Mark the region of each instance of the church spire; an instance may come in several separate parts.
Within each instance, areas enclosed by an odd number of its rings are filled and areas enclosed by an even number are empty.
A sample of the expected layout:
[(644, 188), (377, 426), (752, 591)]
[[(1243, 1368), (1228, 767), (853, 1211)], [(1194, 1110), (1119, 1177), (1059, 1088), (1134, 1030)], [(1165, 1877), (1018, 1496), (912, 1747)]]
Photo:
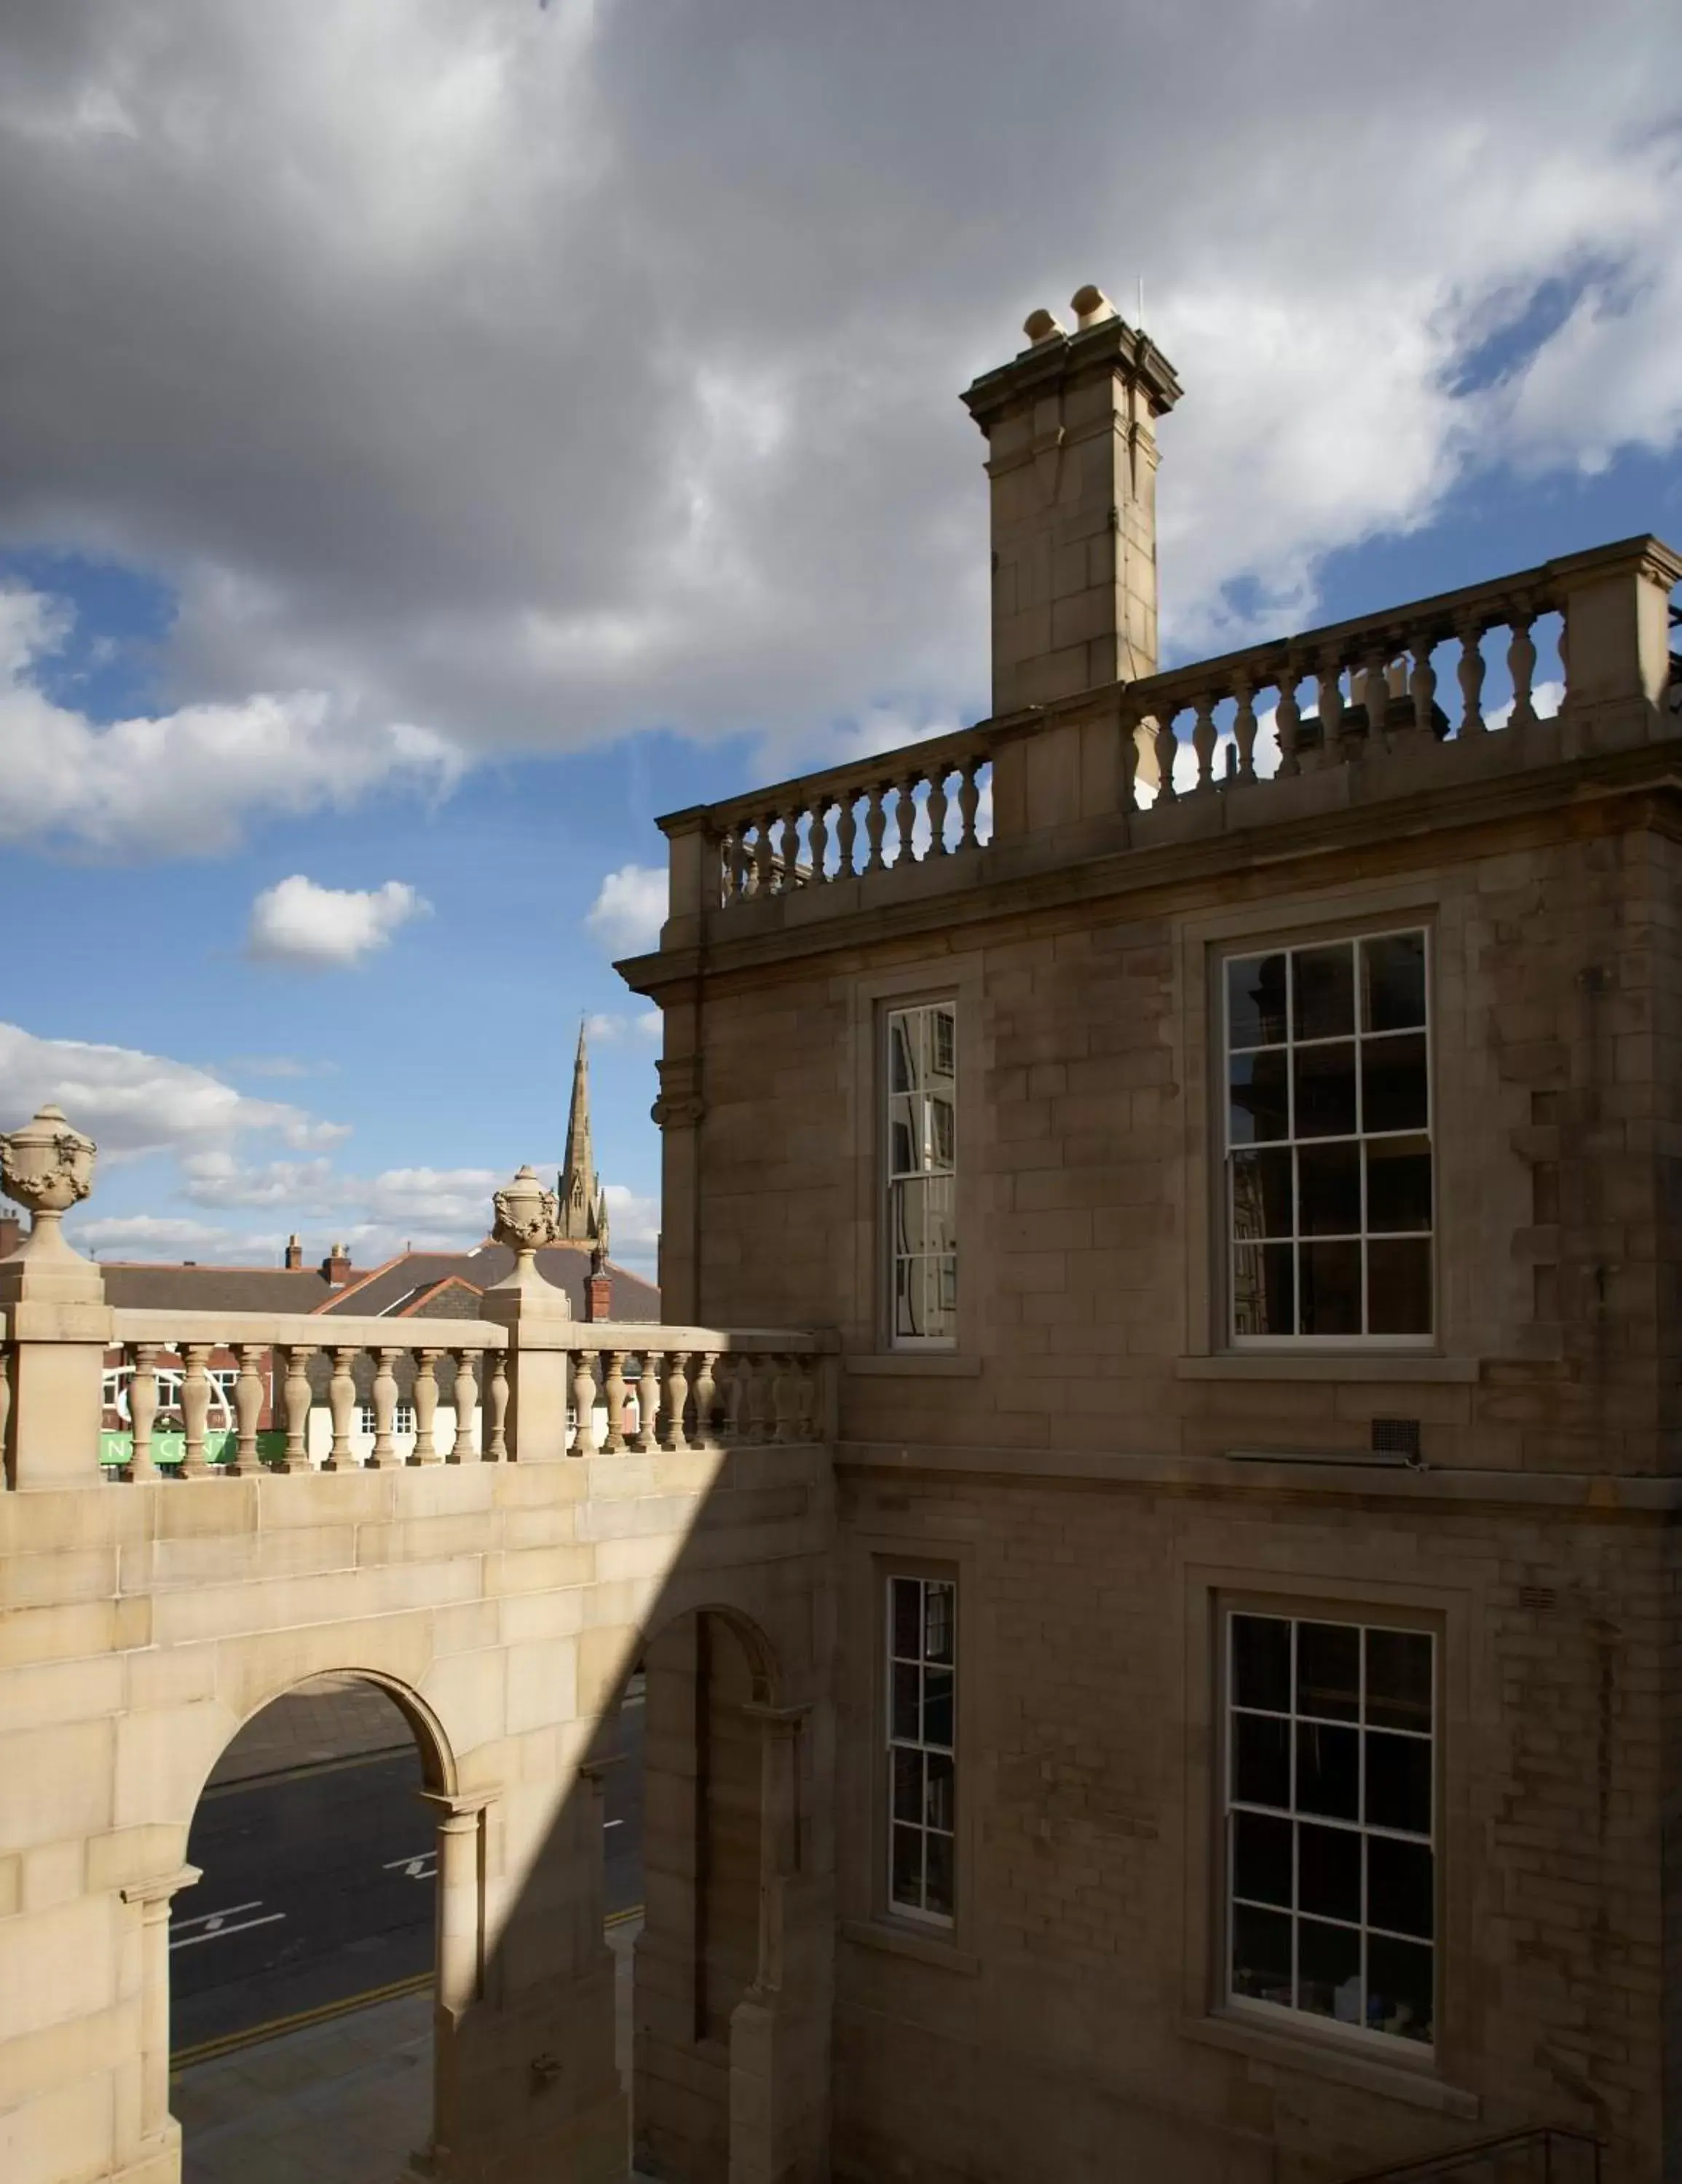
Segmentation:
[(565, 1165), (557, 1182), (562, 1240), (591, 1244), (604, 1256), (608, 1248), (608, 1215), (604, 1193), (594, 1166), (590, 1123), (588, 1050), (585, 1026), (581, 1020), (565, 1143)]

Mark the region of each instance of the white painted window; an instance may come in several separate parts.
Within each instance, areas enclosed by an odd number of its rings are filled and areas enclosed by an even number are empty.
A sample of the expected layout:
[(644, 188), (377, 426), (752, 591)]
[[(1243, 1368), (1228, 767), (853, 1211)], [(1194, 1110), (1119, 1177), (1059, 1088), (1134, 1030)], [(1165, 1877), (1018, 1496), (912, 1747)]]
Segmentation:
[(955, 1585), (951, 1580), (895, 1574), (888, 1580), (886, 1667), (888, 1900), (893, 1912), (950, 1926), (955, 1906)]
[(373, 1437), (376, 1431), (376, 1418), (375, 1406), (370, 1401), (358, 1404), (358, 1430), (364, 1435)]
[(1328, 2021), (1374, 2036), (1429, 2045), (1434, 2037), (1437, 1887), (1434, 1779), (1435, 1672), (1434, 1637), (1426, 1630), (1235, 1611), (1228, 1615), (1225, 1794), (1227, 1995), (1235, 2007)]
[(887, 1015), (887, 1194), (888, 1332), (894, 1346), (952, 1346), (956, 1338), (957, 1248), (955, 1213), (956, 1166), (955, 1006), (950, 1000), (891, 1009)]
[(417, 1430), (415, 1408), (412, 1402), (399, 1401), (394, 1406), (393, 1432), (399, 1435), (412, 1434)]
[(1427, 935), (1416, 928), (1229, 958), (1224, 965), (1226, 1186), (1231, 1339), (1238, 1345), (1281, 1340), (1403, 1345), (1429, 1341), (1434, 1330), (1434, 1200)]

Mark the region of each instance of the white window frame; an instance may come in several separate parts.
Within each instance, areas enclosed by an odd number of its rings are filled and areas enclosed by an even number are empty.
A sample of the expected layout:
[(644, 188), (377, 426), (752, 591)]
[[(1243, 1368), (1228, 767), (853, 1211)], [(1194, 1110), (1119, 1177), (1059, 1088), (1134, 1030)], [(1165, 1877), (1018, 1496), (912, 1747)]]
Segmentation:
[[(880, 1706), (885, 1766), (883, 1782), (883, 1887), (888, 1915), (949, 1933), (955, 1927), (961, 1877), (958, 1869), (958, 1726), (959, 1716), (958, 1583), (955, 1571), (933, 1574), (917, 1571), (890, 1570), (885, 1574), (882, 1602), (884, 1634)], [(951, 1741), (946, 1744), (927, 1738), (926, 1712), (927, 1680), (930, 1669), (950, 1678)], [(895, 1893), (895, 1840), (897, 1832), (915, 1832), (921, 1840), (919, 1901), (913, 1903)], [(900, 1585), (916, 1586), (920, 1652), (916, 1660), (895, 1652), (895, 1589)], [(948, 1843), (953, 1909), (930, 1908), (927, 1902), (928, 1842), (936, 1836)], [(922, 1781), (922, 1817), (914, 1822), (896, 1814), (897, 1759), (916, 1754)], [(917, 1728), (915, 1735), (896, 1734), (894, 1701), (897, 1668), (917, 1670)], [(938, 1826), (930, 1820), (929, 1755), (946, 1763), (950, 1785), (950, 1826)], [(932, 1592), (945, 1595), (950, 1659), (930, 1658), (928, 1607)]]
[[(958, 1093), (958, 1000), (950, 994), (891, 1001), (883, 1009), (879, 1084), (883, 1134), (883, 1254), (885, 1334), (889, 1349), (911, 1352), (950, 1352), (957, 1347), (959, 1264), (961, 1247), (957, 1223), (959, 1141)], [(943, 1166), (934, 1165), (936, 1149), (927, 1142), (920, 1150), (921, 1167), (896, 1171), (894, 1162), (894, 1061), (895, 1023), (905, 1019), (925, 1020), (932, 1040), (938, 1025), (950, 1022), (951, 1035), (950, 1076), (951, 1121), (950, 1159)], [(900, 1194), (905, 1184), (943, 1180), (949, 1182), (951, 1195), (953, 1294), (950, 1306), (953, 1331), (939, 1334), (901, 1333), (898, 1328), (898, 1270), (903, 1262), (937, 1261), (941, 1255), (899, 1250)]]
[[(1224, 1340), (1233, 1351), (1245, 1352), (1431, 1351), (1439, 1345), (1443, 1303), (1438, 1263), (1438, 1240), (1441, 1232), (1440, 1167), (1436, 1134), (1434, 931), (1429, 920), (1416, 918), (1345, 931), (1227, 946), (1216, 959), (1219, 1034), (1215, 1091), (1219, 1113), (1221, 1240), (1223, 1251)], [(1423, 1137), (1429, 1150), (1432, 1185), (1432, 1223), (1427, 1231), (1395, 1232), (1399, 1240), (1424, 1240), (1428, 1257), (1432, 1324), (1425, 1332), (1242, 1334), (1237, 1326), (1237, 1240), (1234, 1206), (1235, 1154), (1256, 1150), (1284, 1150), (1351, 1142), (1361, 1148), (1362, 1312), (1367, 1298), (1367, 1251), (1372, 1240), (1388, 1240), (1394, 1233), (1367, 1228), (1365, 1147), (1369, 1142)], [(1232, 1023), (1228, 967), (1276, 954), (1289, 957), (1340, 945), (1353, 950), (1357, 967), (1355, 1027), (1349, 1036), (1355, 1047), (1357, 1103), (1360, 1098), (1361, 1052), (1365, 1039), (1396, 1035), (1364, 1033), (1360, 1025), (1359, 951), (1363, 943), (1416, 935), (1423, 940), (1425, 1000), (1422, 1029), (1425, 1041), (1426, 1116), (1423, 1128), (1367, 1133), (1357, 1106), (1356, 1129), (1342, 1137), (1300, 1138), (1295, 1133), (1295, 1073), (1290, 1060), (1299, 1047), (1339, 1044), (1341, 1035), (1300, 1041), (1295, 1035), (1293, 985), (1287, 990), (1285, 1042), (1274, 1050), (1284, 1053), (1293, 1128), (1287, 1138), (1235, 1145), (1231, 1136)], [(1301, 1312), (1300, 1256), (1293, 1265), (1293, 1301), (1298, 1319)], [(1295, 1254), (1305, 1240), (1295, 1234), (1298, 1202), (1293, 1179), (1293, 1237), (1270, 1240), (1289, 1241)]]
[[(1440, 1634), (1424, 1624), (1345, 1608), (1275, 1605), (1245, 1602), (1223, 1607), (1221, 1624), (1221, 1708), (1220, 1992), (1224, 2009), (1247, 2020), (1315, 2032), (1395, 2058), (1431, 2059), (1437, 2051), (1441, 2032), (1443, 1918), (1441, 1746), (1443, 1723)], [(1245, 1903), (1236, 1893), (1236, 1815), (1245, 1812), (1289, 1821), (1292, 1830), (1292, 1903), (1289, 1911), (1260, 1898), (1249, 1899), (1256, 1910), (1290, 1919), (1293, 1993), (1295, 1990), (1303, 1917), (1359, 1933), (1362, 1994), (1367, 1987), (1369, 1943), (1373, 1936), (1432, 1952), (1432, 2037), (1422, 2039), (1234, 1991), (1235, 1914)], [(1327, 1624), (1359, 1630), (1362, 1667), (1359, 1723), (1332, 1725), (1357, 1728), (1361, 1808), (1353, 1821), (1297, 1808), (1296, 1739), (1299, 1724), (1317, 1725), (1316, 1718), (1298, 1713), (1295, 1672), (1299, 1630), (1303, 1624)], [(1367, 1633), (1375, 1631), (1423, 1639), (1430, 1647), (1431, 1726), (1423, 1736), (1391, 1723), (1369, 1724), (1366, 1685)], [(1369, 1824), (1365, 1812), (1367, 1735), (1373, 1728), (1428, 1745), (1430, 1755), (1428, 1833)], [(1429, 1938), (1374, 1926), (1366, 1892), (1367, 1843), (1377, 1837), (1427, 1849), (1432, 1860), (1433, 1930)], [(1304, 1823), (1362, 1837), (1362, 1915), (1354, 1922), (1301, 1909), (1300, 1827)], [(1239, 1706), (1234, 1657), (1234, 1625), (1245, 1617), (1284, 1623), (1291, 1629), (1291, 1680), (1289, 1714)], [(1288, 1721), (1287, 1764), (1291, 1774), (1289, 1809), (1236, 1797), (1235, 1725), (1240, 1713)]]

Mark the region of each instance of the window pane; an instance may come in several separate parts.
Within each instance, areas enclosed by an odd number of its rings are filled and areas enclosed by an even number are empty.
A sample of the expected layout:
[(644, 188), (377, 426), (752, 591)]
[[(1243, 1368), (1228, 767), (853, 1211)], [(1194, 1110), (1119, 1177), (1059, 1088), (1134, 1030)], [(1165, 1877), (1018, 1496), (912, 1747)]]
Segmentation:
[(924, 1802), (923, 1755), (916, 1748), (895, 1747), (891, 1754), (892, 1788), (892, 1815), (894, 1820), (914, 1824), (922, 1820)]
[(1235, 1145), (1284, 1139), (1289, 1134), (1288, 1055), (1282, 1050), (1233, 1057), (1230, 1065), (1229, 1142)]
[(1427, 1732), (1432, 1726), (1432, 1642), (1429, 1634), (1371, 1628), (1366, 1632), (1367, 1720), (1372, 1725)]
[(1425, 1035), (1420, 1032), (1363, 1042), (1362, 1051), (1362, 1127), (1368, 1132), (1424, 1129), (1429, 1121), (1428, 1082)]
[(922, 1741), (927, 1744), (950, 1748), (953, 1741), (953, 1670), (932, 1667), (925, 1671), (922, 1716)]
[(950, 1663), (954, 1658), (955, 1622), (955, 1588), (949, 1583), (928, 1583), (925, 1591), (925, 1623), (923, 1648), (926, 1658), (933, 1662)]
[(1290, 1727), (1289, 1722), (1264, 1716), (1239, 1714), (1234, 1720), (1234, 1796), (1241, 1802), (1289, 1810), (1289, 1766)]
[(1291, 1958), (1291, 1918), (1286, 1914), (1235, 1905), (1232, 1917), (1232, 1992), (1237, 1995), (1289, 2006), (1292, 2000)]
[(1429, 1140), (1419, 1137), (1376, 1140), (1367, 1145), (1367, 1228), (1372, 1232), (1429, 1230), (1432, 1222), (1432, 1168)]
[(1236, 1897), (1290, 1908), (1292, 1902), (1292, 1823), (1288, 1819), (1240, 1811), (1234, 1814), (1234, 1892)]
[(1283, 1713), (1289, 1711), (1291, 1685), (1291, 1624), (1282, 1618), (1235, 1615), (1231, 1621), (1235, 1702), (1239, 1706)]
[(1386, 936), (1362, 942), (1362, 1029), (1383, 1032), (1425, 1024), (1425, 971), (1423, 933)]
[(891, 1734), (894, 1738), (914, 1741), (917, 1736), (920, 1715), (921, 1672), (917, 1667), (895, 1662), (891, 1669)]
[(922, 1850), (924, 1839), (922, 1830), (915, 1827), (896, 1825), (892, 1828), (892, 1861), (890, 1892), (893, 1901), (916, 1908), (922, 1908)]
[(1300, 1331), (1305, 1334), (1345, 1335), (1362, 1332), (1362, 1247), (1358, 1241), (1317, 1242), (1302, 1244), (1299, 1253), (1301, 1287)]
[(953, 1915), (955, 1899), (954, 1876), (954, 1840), (950, 1835), (931, 1833), (926, 1838), (927, 1863), (925, 1908), (948, 1919)]
[(928, 1102), (928, 1144), (930, 1164), (938, 1170), (950, 1171), (955, 1165), (955, 1108), (950, 1097), (938, 1096)]
[(1304, 1824), (1298, 1830), (1298, 1908), (1306, 1914), (1358, 1923), (1362, 1914), (1362, 1836), (1356, 1830), (1332, 1828)]
[(1431, 1745), (1429, 1740), (1369, 1730), (1366, 1737), (1366, 1819), (1370, 1825), (1429, 1834), (1431, 1824)]
[(1351, 1723), (1359, 1719), (1361, 1637), (1359, 1626), (1305, 1622), (1297, 1624), (1296, 1705), (1299, 1713)]
[(1286, 1036), (1286, 955), (1279, 953), (1261, 957), (1228, 961), (1228, 1046), (1235, 1049), (1281, 1043)]
[(1296, 953), (1293, 970), (1295, 1038), (1300, 1040), (1351, 1035), (1355, 1029), (1354, 978), (1354, 950), (1350, 943), (1334, 946), (1302, 950)]
[(893, 1326), (897, 1335), (914, 1335), (922, 1333), (924, 1316), (922, 1262), (896, 1257), (894, 1268), (894, 1286)]
[(1359, 1819), (1359, 1731), (1304, 1722), (1297, 1726), (1295, 1780), (1297, 1808), (1302, 1812), (1352, 1820)]
[(1233, 1158), (1233, 1232), (1236, 1240), (1258, 1237), (1289, 1237), (1293, 1233), (1292, 1155), (1289, 1150), (1235, 1153)]
[(894, 1014), (889, 1017), (889, 1050), (890, 1091), (896, 1094), (909, 1091), (918, 1080), (915, 1055), (916, 1038), (915, 1018), (903, 1014)]
[(1433, 2033), (1433, 1952), (1428, 1947), (1373, 1935), (1368, 1941), (1368, 2000), (1367, 2020), (1369, 2028), (1423, 2042), (1429, 2042)]
[(1295, 1247), (1289, 1244), (1261, 1245), (1239, 1245), (1234, 1251), (1234, 1329), (1238, 1336), (1295, 1334)]
[(929, 1827), (951, 1833), (955, 1824), (955, 1786), (954, 1762), (950, 1753), (931, 1752), (925, 1756), (925, 1806), (922, 1816)]
[(1368, 1245), (1368, 1324), (1372, 1333), (1405, 1334), (1429, 1333), (1431, 1327), (1430, 1244), (1427, 1239), (1417, 1240), (1374, 1240)]
[(950, 1078), (955, 1072), (955, 1013), (950, 1006), (933, 1010), (931, 1018), (931, 1048), (930, 1059), (933, 1075), (937, 1078)]
[(950, 1251), (955, 1245), (955, 1180), (950, 1175), (907, 1179), (894, 1186), (896, 1245), (909, 1254)]
[(1358, 1235), (1362, 1228), (1360, 1145), (1353, 1140), (1304, 1146), (1297, 1155), (1300, 1201), (1300, 1233), (1306, 1235)]
[(1375, 1834), (1367, 1839), (1367, 1921), (1371, 1925), (1429, 1940), (1434, 1932), (1434, 1858), (1427, 1846)]
[(920, 1607), (920, 1582), (916, 1579), (895, 1577), (890, 1580), (891, 1645), (893, 1653), (902, 1658), (914, 1660), (919, 1657)]
[(925, 1334), (948, 1340), (955, 1339), (957, 1265), (955, 1253), (927, 1260), (925, 1323)]
[(1356, 1128), (1355, 1050), (1353, 1043), (1340, 1042), (1328, 1046), (1300, 1049), (1295, 1051), (1295, 1131), (1299, 1139), (1353, 1134)]
[(1347, 2024), (1361, 2023), (1361, 1936), (1358, 1929), (1324, 1925), (1304, 1919), (1298, 1928), (1299, 1967), (1296, 2007)]

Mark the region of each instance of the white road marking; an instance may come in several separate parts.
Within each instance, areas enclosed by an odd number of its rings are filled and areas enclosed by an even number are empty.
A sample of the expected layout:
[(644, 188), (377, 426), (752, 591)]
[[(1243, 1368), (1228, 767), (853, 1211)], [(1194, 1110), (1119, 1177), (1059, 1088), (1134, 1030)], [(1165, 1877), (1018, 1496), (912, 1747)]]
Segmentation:
[(232, 1925), (225, 1923), (242, 1912), (260, 1908), (260, 1900), (214, 1914), (200, 1914), (193, 1920), (181, 1923), (196, 1925), (200, 1930), (171, 1939), (169, 1947), (171, 1951), (216, 1938), (220, 1938), (284, 1920), (285, 1913), (269, 1914), (259, 1918), (242, 1919)]
[(619, 1819), (605, 1820), (603, 1825), (604, 1831), (609, 1829), (615, 1828), (624, 1825), (623, 1820)]
[(436, 1850), (428, 1850), (409, 1857), (385, 1862), (382, 1870), (402, 1870), (408, 1878), (436, 1878)]
[(249, 1902), (220, 1910), (175, 1919), (171, 1922), (173, 1930), (179, 1931), (189, 1927), (214, 1922), (217, 1924), (245, 1912), (260, 1908), (261, 1899), (253, 1899)]

